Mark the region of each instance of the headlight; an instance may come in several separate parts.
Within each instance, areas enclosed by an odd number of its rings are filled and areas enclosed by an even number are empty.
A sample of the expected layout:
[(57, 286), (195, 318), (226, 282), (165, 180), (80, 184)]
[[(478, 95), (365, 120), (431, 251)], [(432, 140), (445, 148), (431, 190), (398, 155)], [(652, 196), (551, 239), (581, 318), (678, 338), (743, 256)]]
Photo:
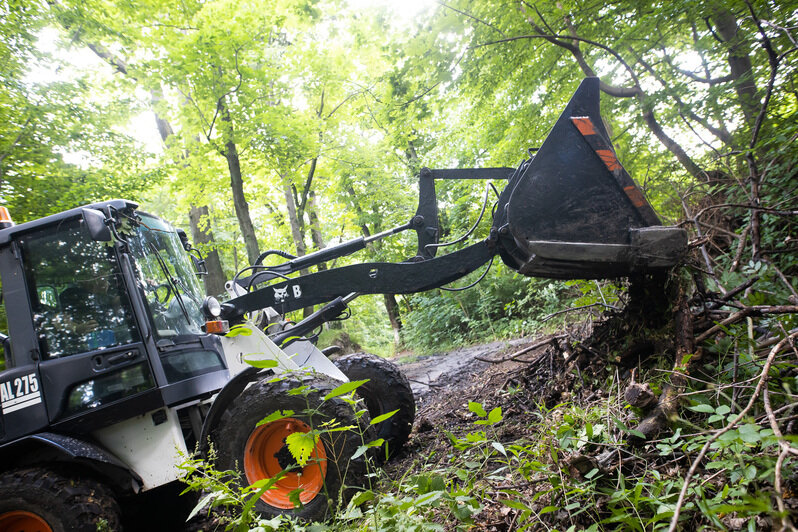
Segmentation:
[(219, 317), (221, 313), (221, 305), (217, 299), (213, 296), (209, 296), (204, 299), (202, 308), (206, 318), (210, 319)]

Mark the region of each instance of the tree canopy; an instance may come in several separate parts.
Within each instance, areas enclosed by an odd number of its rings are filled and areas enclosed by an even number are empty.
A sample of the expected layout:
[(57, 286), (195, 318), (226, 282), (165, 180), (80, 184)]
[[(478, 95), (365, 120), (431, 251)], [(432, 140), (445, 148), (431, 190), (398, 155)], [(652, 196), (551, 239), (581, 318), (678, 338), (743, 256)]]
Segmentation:
[[(482, 428), (462, 439), (446, 434), (463, 462), (450, 486), (422, 475), (399, 498), (376, 501), (391, 508), (385, 522), (419, 524), (416, 507), (443, 501), (450, 506), (422, 525), (437, 530), (442, 514), (467, 526), (480, 504), (496, 494), (520, 523), (534, 516), (551, 528), (621, 526), (639, 530), (685, 527), (725, 529), (772, 524), (794, 531), (785, 502), (795, 490), (795, 340), (798, 336), (798, 5), (795, 0), (613, 0), (449, 0), (370, 3), (356, 0), (46, 0), (0, 0), (0, 202), (18, 223), (100, 200), (123, 197), (185, 229), (208, 260), (207, 294), (224, 297), (224, 281), (276, 249), (279, 256), (305, 255), (328, 245), (406, 225), (416, 211), (421, 168), (514, 167), (533, 156), (583, 78), (599, 77), (603, 121), (619, 158), (664, 223), (688, 229), (690, 254), (667, 279), (580, 281), (533, 279), (501, 267), (475, 272), (458, 285), (479, 281), (472, 290), (361, 297), (345, 329), (329, 328), (321, 336), (389, 355), (407, 346), (421, 353), (484, 339), (531, 335), (570, 324), (571, 311), (581, 311), (592, 336), (566, 341), (570, 331), (545, 340), (553, 395), (536, 407), (540, 441), (510, 447), (481, 430), (502, 420), (502, 411), (469, 404)], [(441, 241), (455, 240), (476, 226), (472, 240), (486, 238), (492, 189), (482, 181), (438, 182)], [(408, 231), (314, 269), (371, 261), (405, 262), (416, 254), (415, 235)], [(497, 467), (481, 494), (455, 492), (489, 463)], [(621, 381), (652, 396), (649, 410), (621, 397)], [(590, 394), (548, 418), (554, 403), (568, 399), (563, 384)], [(625, 441), (647, 442), (648, 452), (626, 468)], [(508, 379), (499, 392), (511, 397), (521, 389)], [(634, 381), (648, 369), (655, 391)], [(692, 477), (700, 468), (714, 471), (699, 482)], [(597, 308), (614, 311), (598, 322)], [(526, 497), (537, 484), (551, 488)], [(602, 389), (618, 386), (617, 399)]]

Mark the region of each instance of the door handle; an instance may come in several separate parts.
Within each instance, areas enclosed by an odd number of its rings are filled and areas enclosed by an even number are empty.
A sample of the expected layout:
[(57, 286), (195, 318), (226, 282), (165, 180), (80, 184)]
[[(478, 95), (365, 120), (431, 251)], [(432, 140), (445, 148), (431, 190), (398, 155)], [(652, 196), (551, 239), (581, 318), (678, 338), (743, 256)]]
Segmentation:
[(109, 365), (113, 365), (132, 360), (136, 357), (137, 353), (136, 351), (129, 351), (113, 355), (107, 357), (106, 360)]

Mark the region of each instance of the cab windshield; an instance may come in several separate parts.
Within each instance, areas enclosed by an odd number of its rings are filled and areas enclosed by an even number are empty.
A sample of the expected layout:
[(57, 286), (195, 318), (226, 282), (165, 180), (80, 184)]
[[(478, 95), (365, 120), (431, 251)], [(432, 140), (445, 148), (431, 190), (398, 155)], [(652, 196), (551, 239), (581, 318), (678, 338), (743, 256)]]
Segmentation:
[(135, 258), (138, 281), (145, 295), (157, 336), (162, 339), (174, 339), (179, 336), (202, 334), (201, 327), (204, 321), (201, 309), (202, 292), (188, 253), (184, 250), (177, 233), (173, 227), (164, 221), (149, 214), (138, 212), (139, 221), (126, 236), (132, 253)]

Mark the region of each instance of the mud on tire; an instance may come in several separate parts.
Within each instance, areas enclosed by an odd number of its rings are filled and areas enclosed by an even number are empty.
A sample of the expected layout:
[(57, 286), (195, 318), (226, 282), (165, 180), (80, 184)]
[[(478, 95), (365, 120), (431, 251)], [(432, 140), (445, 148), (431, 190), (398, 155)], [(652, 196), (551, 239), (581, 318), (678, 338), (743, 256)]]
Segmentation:
[[(339, 358), (334, 363), (350, 380), (370, 380), (358, 388), (357, 393), (365, 402), (372, 419), (389, 412), (399, 410), (392, 417), (376, 425), (377, 437), (385, 439), (389, 457), (394, 456), (407, 441), (415, 418), (415, 401), (411, 387), (407, 379), (397, 366), (389, 361), (378, 356), (366, 353), (356, 353)], [(381, 452), (381, 457), (385, 458), (385, 453)]]
[[(367, 413), (357, 420), (351, 405), (338, 398), (323, 400), (325, 395), (342, 383), (329, 378), (300, 379), (292, 376), (276, 382), (267, 382), (273, 376), (268, 376), (243, 391), (226, 410), (212, 436), (217, 453), (216, 468), (220, 470), (232, 470), (240, 473), (240, 483), (250, 484), (262, 478), (271, 478), (290, 465), (297, 466), (285, 443), (285, 437), (292, 432), (306, 432), (312, 427), (318, 428), (324, 423), (335, 420), (337, 427), (352, 426), (350, 430), (323, 433), (304, 468), (290, 472), (257, 502), (256, 509), (264, 515), (287, 514), (310, 520), (322, 520), (331, 516), (341, 495), (345, 502), (354, 492), (353, 488), (364, 486), (368, 473), (367, 453), (351, 459), (363, 442), (376, 440)], [(258, 422), (277, 411), (294, 411), (288, 417), (256, 427)], [(303, 488), (299, 496), (303, 506), (295, 509), (289, 494), (299, 487)], [(314, 390), (308, 395), (290, 395), (289, 391), (304, 385)]]
[(95, 532), (99, 530), (121, 532), (120, 509), (111, 492), (102, 484), (92, 479), (67, 476), (59, 472), (41, 467), (33, 467), (0, 473), (0, 532), (19, 532), (19, 530), (40, 530), (56, 532), (76, 531), (81, 532)]

